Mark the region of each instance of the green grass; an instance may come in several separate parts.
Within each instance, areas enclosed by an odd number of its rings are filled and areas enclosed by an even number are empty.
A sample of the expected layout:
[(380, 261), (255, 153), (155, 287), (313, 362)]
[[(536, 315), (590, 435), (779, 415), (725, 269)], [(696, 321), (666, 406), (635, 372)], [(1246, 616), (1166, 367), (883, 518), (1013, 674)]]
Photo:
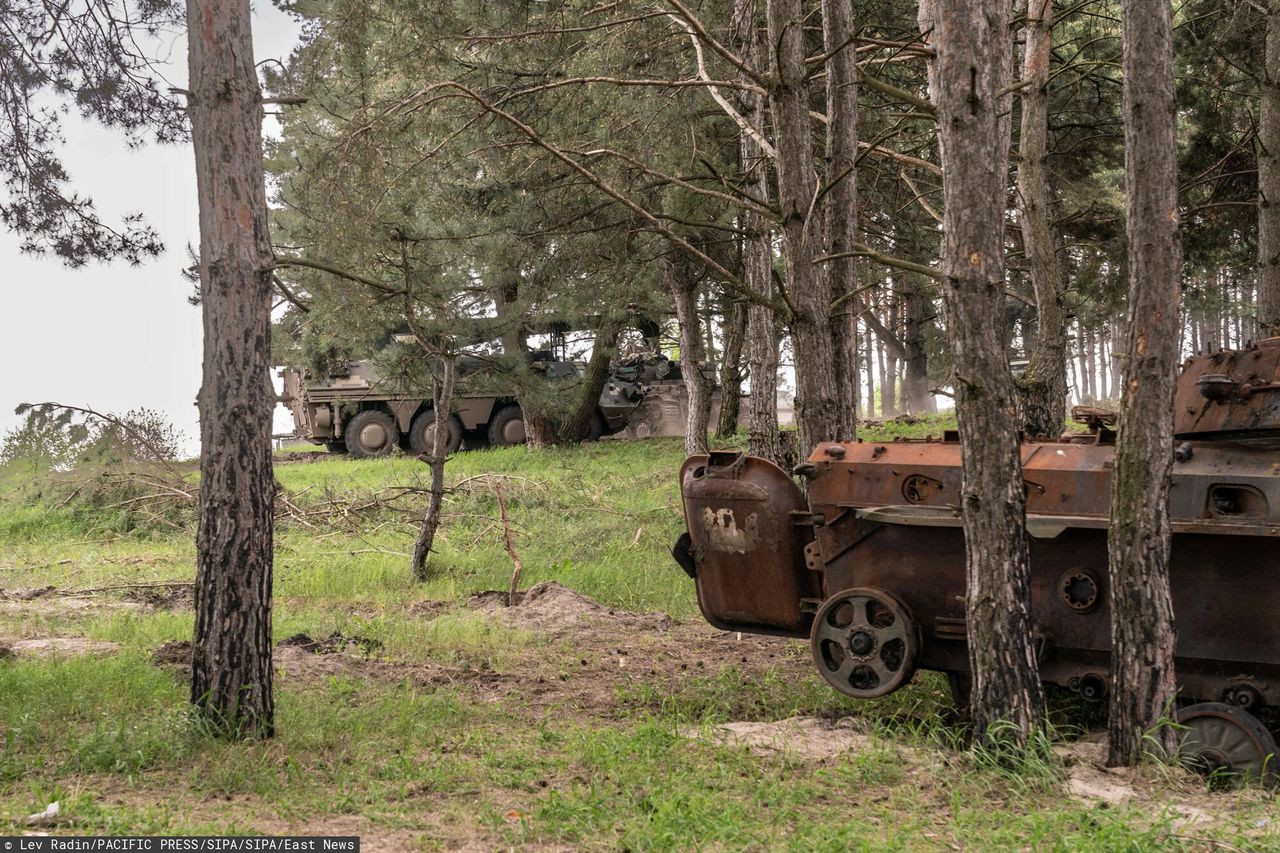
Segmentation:
[[(137, 605), (124, 586), (193, 579), (190, 510), (183, 498), (114, 506), (139, 495), (139, 484), (75, 473), (44, 478), (10, 472), (0, 479), (0, 587), (106, 591), (0, 602), (0, 639), (65, 636), (118, 643), (118, 652), (93, 658), (0, 660), (0, 830), (21, 831), (23, 818), (57, 799), (68, 821), (58, 829), (78, 833), (359, 832), (391, 849), (525, 846), (597, 849), (1102, 850), (1206, 850), (1209, 838), (1246, 850), (1280, 849), (1274, 804), (1260, 793), (1213, 794), (1179, 774), (1144, 776), (1132, 803), (1103, 807), (1067, 797), (1062, 760), (1053, 757), (1013, 770), (964, 749), (942, 678), (921, 672), (910, 687), (870, 704), (840, 698), (811, 673), (805, 644), (779, 642), (776, 660), (746, 663), (698, 641), (710, 636), (684, 626), (670, 636), (625, 626), (604, 638), (551, 633), (466, 606), (469, 594), (506, 587), (511, 567), (502, 539), (494, 488), (502, 482), (528, 586), (549, 578), (621, 610), (666, 612), (691, 626), (699, 623), (692, 587), (666, 551), (682, 527), (674, 474), (684, 455), (679, 439), (531, 451), (519, 448), (459, 454), (447, 466), (451, 489), (431, 581), (414, 583), (406, 559), (425, 496), (426, 466), (405, 457), (361, 462), (338, 458), (276, 466), (289, 503), (277, 527), (275, 635), (358, 637), (351, 668), (336, 674), (282, 678), (276, 688), (278, 737), (265, 742), (227, 743), (207, 737), (190, 718), (182, 674), (152, 664), (152, 649), (192, 634), (190, 611)], [(788, 752), (763, 755), (710, 737), (716, 725), (737, 721), (776, 721), (799, 715), (852, 722), (869, 739), (863, 749), (815, 762)], [(555, 684), (582, 685), (624, 644), (635, 661), (683, 652), (695, 663), (615, 678), (587, 705)], [(887, 423), (871, 440), (939, 434), (949, 423), (941, 416), (917, 424)], [(1190, 824), (1170, 804), (1196, 802), (1208, 821)], [(375, 661), (362, 669), (360, 647)]]

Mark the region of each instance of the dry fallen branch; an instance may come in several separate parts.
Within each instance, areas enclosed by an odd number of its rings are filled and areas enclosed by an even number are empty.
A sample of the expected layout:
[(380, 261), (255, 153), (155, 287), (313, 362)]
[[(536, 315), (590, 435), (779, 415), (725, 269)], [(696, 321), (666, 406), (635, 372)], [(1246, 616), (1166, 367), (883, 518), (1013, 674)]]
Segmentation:
[(175, 589), (190, 588), (194, 589), (194, 582), (186, 581), (175, 581), (171, 582), (137, 583), (122, 584), (77, 590), (51, 591), (48, 595), (58, 597), (85, 597), (103, 593), (134, 590), (153, 589)]

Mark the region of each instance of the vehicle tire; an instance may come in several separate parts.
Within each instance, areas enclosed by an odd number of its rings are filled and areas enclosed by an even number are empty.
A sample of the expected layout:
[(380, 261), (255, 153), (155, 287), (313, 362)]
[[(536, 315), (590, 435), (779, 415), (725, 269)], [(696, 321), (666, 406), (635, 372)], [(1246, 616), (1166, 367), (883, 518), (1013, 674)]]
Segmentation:
[(355, 458), (372, 458), (389, 455), (399, 442), (400, 433), (393, 418), (388, 414), (380, 411), (366, 410), (355, 415), (347, 424), (344, 430), (345, 443), (350, 455)]
[(518, 405), (509, 405), (496, 412), (490, 422), (488, 429), (489, 444), (494, 447), (506, 447), (525, 443), (526, 437), (522, 412)]
[[(433, 449), (436, 420), (434, 411), (429, 409), (417, 415), (412, 424), (408, 436), (409, 450), (414, 455), (430, 454)], [(462, 447), (464, 426), (455, 414), (448, 419), (448, 435), (444, 445), (446, 454), (452, 454)]]
[(348, 449), (344, 441), (338, 440), (326, 442), (326, 446), (329, 453), (333, 454), (344, 455), (348, 453)]

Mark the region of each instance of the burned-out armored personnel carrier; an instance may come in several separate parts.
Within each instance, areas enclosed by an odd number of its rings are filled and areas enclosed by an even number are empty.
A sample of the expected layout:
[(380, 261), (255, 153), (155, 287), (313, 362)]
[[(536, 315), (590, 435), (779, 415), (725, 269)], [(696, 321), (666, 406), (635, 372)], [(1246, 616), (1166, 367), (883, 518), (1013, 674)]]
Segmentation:
[[(768, 461), (727, 452), (689, 458), (680, 472), (687, 533), (675, 547), (676, 559), (694, 579), (700, 608), (709, 622), (721, 629), (808, 639), (819, 675), (842, 694), (870, 700), (905, 686), (920, 667), (947, 674), (957, 699), (964, 701), (970, 673), (966, 641), (964, 534), (958, 509), (962, 470), (959, 437), (951, 433), (939, 440), (819, 444), (793, 474), (808, 480), (808, 501), (789, 475)], [(1275, 780), (1275, 742), (1268, 726), (1280, 705), (1280, 638), (1274, 623), (1280, 604), (1280, 337), (1244, 349), (1194, 357), (1185, 364), (1177, 389), (1175, 423), (1177, 440), (1169, 511), (1173, 532), (1170, 572), (1177, 631), (1176, 671), (1186, 752), (1208, 766)], [(1043, 680), (1100, 701), (1108, 692), (1110, 640), (1106, 535), (1115, 434), (1098, 422), (1092, 434), (1023, 444), (1032, 581), (1032, 615)]]
[[(432, 399), (406, 393), (378, 375), (371, 360), (348, 363), (344, 369), (321, 377), (293, 367), (281, 371), (284, 392), (281, 398), (295, 419), (295, 436), (361, 459), (388, 455), (398, 445), (415, 454), (426, 452), (434, 445), (435, 417)], [(508, 446), (525, 442), (523, 414), (514, 392), (460, 392), (453, 399), (446, 450), (451, 453), (467, 445)], [(621, 378), (611, 378), (601, 393), (591, 425), (590, 439), (619, 432), (627, 426), (629, 417), (648, 392), (644, 385)], [(536, 354), (534, 368), (543, 372), (549, 381), (571, 381), (581, 377), (581, 365)], [(469, 363), (458, 365), (461, 375), (477, 368)]]
[[(684, 380), (682, 363), (659, 353), (641, 353), (627, 356), (616, 367), (613, 375), (617, 380), (641, 384), (646, 390), (644, 398), (630, 415), (624, 428), (612, 435), (616, 438), (629, 439), (682, 436), (686, 433), (689, 417), (688, 388)], [(723, 393), (719, 385), (712, 387), (710, 398), (709, 422), (714, 425), (718, 422)], [(745, 425), (746, 403), (739, 406), (739, 425)]]

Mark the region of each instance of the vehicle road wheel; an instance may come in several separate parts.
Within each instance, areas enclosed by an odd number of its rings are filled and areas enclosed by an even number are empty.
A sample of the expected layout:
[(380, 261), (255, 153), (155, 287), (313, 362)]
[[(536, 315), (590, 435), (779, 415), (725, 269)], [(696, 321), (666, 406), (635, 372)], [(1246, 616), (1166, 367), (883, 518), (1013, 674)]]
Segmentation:
[(522, 412), (518, 405), (510, 405), (499, 410), (491, 419), (488, 430), (488, 436), (491, 446), (498, 447), (512, 446), (525, 443), (526, 436)]
[(345, 442), (338, 440), (326, 442), (326, 446), (329, 452), (333, 454), (347, 454), (348, 450)]
[(1208, 776), (1212, 782), (1229, 786), (1244, 781), (1260, 782), (1268, 788), (1275, 788), (1280, 782), (1280, 769), (1276, 765), (1277, 745), (1266, 727), (1253, 715), (1242, 709), (1216, 702), (1206, 702), (1183, 708), (1177, 714), (1177, 722), (1182, 728), (1179, 754), (1189, 765)]
[(820, 674), (837, 691), (854, 698), (869, 699), (887, 695), (909, 682), (914, 672), (917, 653), (920, 647), (919, 630), (907, 607), (895, 597), (880, 589), (864, 587), (844, 591), (829, 598), (816, 612), (811, 633), (811, 649)]
[[(417, 416), (411, 426), (409, 433), (409, 450), (415, 455), (430, 454), (433, 449), (436, 426), (435, 414), (433, 410), (426, 410)], [(457, 416), (453, 415), (448, 420), (448, 434), (444, 446), (446, 454), (452, 454), (461, 448), (463, 441), (463, 426)]]
[(392, 417), (384, 412), (369, 410), (359, 413), (348, 422), (344, 431), (345, 443), (350, 454), (356, 458), (372, 458), (385, 456), (391, 453), (399, 441), (400, 433)]

